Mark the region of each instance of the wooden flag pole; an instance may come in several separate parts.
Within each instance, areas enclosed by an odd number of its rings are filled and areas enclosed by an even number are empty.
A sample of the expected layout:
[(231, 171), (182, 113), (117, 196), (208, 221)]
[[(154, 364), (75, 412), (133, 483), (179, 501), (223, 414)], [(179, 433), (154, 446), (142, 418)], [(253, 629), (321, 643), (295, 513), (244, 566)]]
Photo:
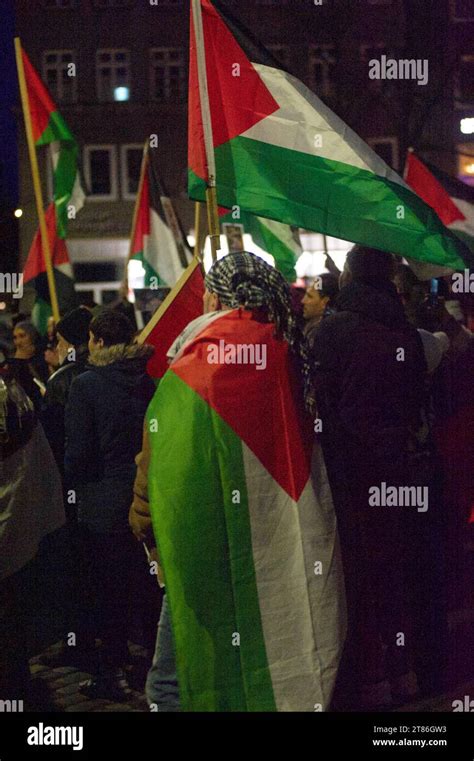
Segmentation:
[(196, 258), (200, 261), (202, 261), (202, 246), (203, 242), (202, 225), (201, 218), (202, 220), (202, 203), (196, 200), (195, 205), (195, 219), (194, 223), (195, 233), (194, 258)]
[(27, 87), (23, 64), (22, 51), (20, 38), (16, 37), (14, 41), (16, 61), (24, 120), (32, 177), (40, 230), (43, 254), (46, 270), (52, 311), (55, 322), (59, 322), (60, 316), (54, 274), (51, 258), (50, 244), (44, 210), (43, 199), (37, 158), (32, 126)]
[(134, 206), (128, 254), (125, 269), (123, 281), (122, 285), (128, 290), (128, 265), (133, 255), (133, 248), (136, 231), (142, 191), (148, 164), (149, 140), (147, 139), (144, 144), (137, 193)]
[(213, 262), (217, 261), (217, 252), (220, 248), (220, 234), (216, 187), (216, 170), (208, 87), (207, 78), (201, 0), (192, 0), (192, 6), (197, 62), (200, 99), (208, 175), (208, 187), (206, 193), (206, 198), (208, 217), (208, 224)]

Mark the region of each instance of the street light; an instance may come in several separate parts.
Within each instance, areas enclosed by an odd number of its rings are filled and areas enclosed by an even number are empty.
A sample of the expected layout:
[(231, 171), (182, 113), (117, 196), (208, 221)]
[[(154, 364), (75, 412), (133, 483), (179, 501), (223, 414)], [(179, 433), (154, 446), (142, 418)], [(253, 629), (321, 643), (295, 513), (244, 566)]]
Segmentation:
[(469, 118), (465, 118), (461, 119), (460, 124), (460, 129), (463, 134), (473, 134), (474, 132), (474, 117), (467, 117)]
[(21, 208), (16, 208), (14, 212), (14, 216), (17, 218), (19, 218), (22, 216), (23, 212)]

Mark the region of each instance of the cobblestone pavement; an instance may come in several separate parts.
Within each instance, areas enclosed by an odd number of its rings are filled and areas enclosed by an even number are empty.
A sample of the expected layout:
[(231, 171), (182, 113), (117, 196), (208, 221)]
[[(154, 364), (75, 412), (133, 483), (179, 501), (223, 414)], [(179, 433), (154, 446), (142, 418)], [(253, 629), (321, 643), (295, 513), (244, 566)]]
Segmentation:
[[(103, 699), (90, 699), (79, 692), (80, 683), (93, 675), (70, 666), (51, 668), (40, 663), (39, 656), (30, 661), (30, 667), (39, 703), (39, 709), (44, 711), (67, 712), (148, 712), (148, 707), (143, 692), (143, 688), (148, 662), (145, 649), (136, 646), (131, 646), (132, 653), (135, 658), (142, 661), (141, 668), (135, 671), (129, 680), (138, 689), (133, 689), (128, 702), (118, 703)], [(471, 681), (443, 695), (411, 703), (397, 709), (397, 712), (453, 712), (453, 700), (461, 699), (466, 695), (474, 696), (474, 682)], [(45, 651), (52, 654), (59, 650), (59, 643)]]
[[(137, 646), (132, 645), (130, 649), (134, 657), (142, 663), (127, 674), (130, 685), (135, 687), (127, 701), (119, 703), (104, 699), (92, 699), (80, 693), (80, 683), (92, 677), (92, 672), (81, 671), (71, 666), (56, 667), (52, 668), (40, 663), (39, 656), (30, 660), (30, 670), (32, 675), (35, 699), (39, 711), (71, 712), (148, 712), (148, 707), (143, 693), (143, 689), (147, 668), (149, 664), (144, 649)], [(59, 651), (59, 643), (47, 649), (46, 654), (53, 654)]]

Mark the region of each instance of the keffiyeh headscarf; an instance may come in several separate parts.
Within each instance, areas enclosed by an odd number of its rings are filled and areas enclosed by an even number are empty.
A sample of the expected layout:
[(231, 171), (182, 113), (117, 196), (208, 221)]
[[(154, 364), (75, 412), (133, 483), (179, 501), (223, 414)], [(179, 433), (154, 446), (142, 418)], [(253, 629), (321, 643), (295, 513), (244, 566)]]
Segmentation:
[(229, 253), (213, 265), (205, 278), (205, 286), (208, 291), (217, 294), (222, 305), (232, 308), (241, 308), (250, 310), (262, 308), (266, 310), (269, 321), (275, 324), (277, 335), (284, 337), (300, 364), (303, 377), (305, 403), (308, 410), (314, 415), (316, 408), (308, 345), (301, 329), (298, 318), (292, 309), (290, 288), (280, 272), (259, 257), (247, 252)]

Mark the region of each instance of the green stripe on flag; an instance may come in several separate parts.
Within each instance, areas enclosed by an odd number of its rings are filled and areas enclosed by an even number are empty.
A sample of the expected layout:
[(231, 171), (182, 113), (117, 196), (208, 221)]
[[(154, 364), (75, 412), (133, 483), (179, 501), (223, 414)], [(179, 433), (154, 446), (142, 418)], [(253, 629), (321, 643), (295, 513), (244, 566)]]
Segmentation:
[[(246, 213), (245, 218), (245, 225), (246, 229), (251, 235), (255, 243), (261, 248), (271, 254), (274, 258), (276, 268), (282, 273), (286, 280), (292, 283), (296, 281), (297, 277), (295, 267), (297, 257), (294, 251), (277, 235), (273, 232), (263, 219)], [(285, 231), (291, 232), (287, 227)]]
[[(422, 261), (427, 261), (456, 269), (463, 269), (465, 264), (458, 254), (459, 244), (457, 239), (422, 200), (408, 188), (366, 170), (341, 162), (289, 149), (239, 136), (215, 148), (218, 203), (228, 208), (238, 205), (245, 211), (309, 230), (322, 230), (333, 237), (358, 242)], [(205, 200), (205, 183), (190, 170), (189, 175), (189, 195), (196, 200)]]
[(158, 422), (158, 432), (150, 433), (151, 451), (149, 486), (151, 513), (161, 561), (163, 565), (176, 645), (178, 677), (183, 711), (276, 711), (275, 702), (265, 648), (255, 575), (246, 484), (241, 441), (225, 422), (186, 384), (170, 370), (161, 382), (147, 412), (148, 426), (154, 417)]
[(50, 113), (48, 124), (45, 129), (36, 142), (37, 146), (47, 145), (56, 141), (75, 143), (74, 137), (62, 116), (57, 110)]

